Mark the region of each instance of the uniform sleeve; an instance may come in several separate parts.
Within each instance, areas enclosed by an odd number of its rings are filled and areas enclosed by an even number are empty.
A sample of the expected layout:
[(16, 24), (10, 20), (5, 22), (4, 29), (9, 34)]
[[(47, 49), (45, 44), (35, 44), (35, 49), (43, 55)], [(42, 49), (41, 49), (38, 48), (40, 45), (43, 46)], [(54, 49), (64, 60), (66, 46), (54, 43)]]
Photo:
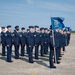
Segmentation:
[(27, 41), (29, 46), (31, 46), (31, 41), (30, 34), (28, 34)]

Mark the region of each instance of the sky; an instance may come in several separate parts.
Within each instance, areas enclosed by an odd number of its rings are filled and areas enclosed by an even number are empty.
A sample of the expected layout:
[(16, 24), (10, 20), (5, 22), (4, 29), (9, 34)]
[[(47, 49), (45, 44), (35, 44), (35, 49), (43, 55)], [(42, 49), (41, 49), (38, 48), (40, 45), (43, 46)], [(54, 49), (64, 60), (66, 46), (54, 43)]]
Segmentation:
[(14, 28), (17, 24), (18, 25), (21, 27), (19, 28), (24, 27), (27, 29), (29, 25), (33, 25), (33, 26), (37, 25), (41, 27), (45, 27), (49, 28), (51, 24), (51, 19), (49, 18), (54, 17), (63, 17), (65, 18), (64, 23), (66, 27), (71, 27), (72, 30), (75, 30), (75, 0), (0, 0), (0, 27), (3, 26), (11, 25), (14, 30)]

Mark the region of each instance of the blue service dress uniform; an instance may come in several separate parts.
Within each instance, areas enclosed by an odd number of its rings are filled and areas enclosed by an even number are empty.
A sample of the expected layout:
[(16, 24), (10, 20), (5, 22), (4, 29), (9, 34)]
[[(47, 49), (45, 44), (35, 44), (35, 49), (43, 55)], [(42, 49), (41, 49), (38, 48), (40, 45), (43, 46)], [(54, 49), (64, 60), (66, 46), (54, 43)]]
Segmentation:
[(40, 42), (41, 48), (40, 52), (41, 56), (44, 56), (44, 44), (45, 42), (44, 37), (44, 33), (40, 33)]
[(15, 50), (15, 59), (18, 59), (19, 57), (19, 50), (20, 38), (20, 34), (15, 30), (14, 29), (13, 35), (13, 39)]
[(5, 56), (5, 52), (6, 40), (6, 33), (5, 32), (1, 32), (1, 37), (2, 49), (2, 56)]
[(70, 33), (67, 33), (67, 47), (69, 45), (70, 41)]
[(50, 50), (49, 59), (50, 68), (55, 68), (53, 61), (54, 49), (53, 41), (52, 30), (49, 35), (50, 39), (49, 37), (50, 40), (49, 41)]
[(7, 62), (11, 62), (12, 60), (11, 61), (11, 56), (12, 44), (12, 33), (8, 31), (6, 33), (6, 39), (7, 51)]
[(64, 42), (63, 52), (64, 50), (65, 52), (65, 46), (67, 46), (67, 34), (62, 35), (64, 36), (64, 40), (63, 38)]
[(26, 33), (26, 49), (27, 55), (29, 51), (28, 52), (29, 48), (28, 50), (29, 47), (28, 46), (27, 39), (28, 35), (27, 37), (28, 33)]
[(48, 33), (44, 33), (44, 43), (45, 41), (44, 46), (44, 54), (48, 54), (48, 50), (49, 40), (49, 34)]
[(27, 40), (28, 48), (28, 52), (29, 62), (32, 63), (33, 63), (33, 51), (34, 41), (34, 37), (32, 32), (29, 32), (27, 35)]
[[(55, 30), (54, 35), (54, 39), (56, 52), (56, 60), (58, 64), (59, 56), (60, 56), (60, 52), (59, 41), (60, 37), (59, 36), (59, 32), (56, 32)], [(55, 63), (55, 60), (54, 61)]]
[(60, 50), (59, 54), (60, 52), (59, 57), (61, 57), (61, 49), (63, 46), (63, 42), (62, 38), (63, 40), (63, 36), (59, 31), (59, 48)]
[(66, 41), (66, 37), (64, 33), (63, 35), (63, 45), (64, 43), (63, 51), (65, 51)]
[(38, 59), (39, 51), (38, 53), (39, 49), (40, 39), (40, 33), (39, 33), (35, 31), (34, 34), (34, 41), (35, 53), (35, 59)]
[(25, 33), (21, 32), (20, 34), (20, 38), (21, 48), (21, 56), (24, 56), (25, 52), (25, 47), (26, 41), (26, 37)]

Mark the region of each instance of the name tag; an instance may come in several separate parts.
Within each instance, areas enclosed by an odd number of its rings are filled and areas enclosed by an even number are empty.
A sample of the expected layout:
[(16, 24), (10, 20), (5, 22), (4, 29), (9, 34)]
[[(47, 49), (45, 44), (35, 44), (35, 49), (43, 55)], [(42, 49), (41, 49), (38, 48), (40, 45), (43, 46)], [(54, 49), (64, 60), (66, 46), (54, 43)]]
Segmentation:
[(36, 37), (36, 35), (33, 36)]
[(14, 36), (14, 34), (11, 35)]
[(7, 34), (4, 35), (7, 36)]
[(42, 35), (39, 36), (42, 37)]
[(19, 36), (22, 37), (22, 35)]
[(49, 36), (52, 38), (54, 36)]

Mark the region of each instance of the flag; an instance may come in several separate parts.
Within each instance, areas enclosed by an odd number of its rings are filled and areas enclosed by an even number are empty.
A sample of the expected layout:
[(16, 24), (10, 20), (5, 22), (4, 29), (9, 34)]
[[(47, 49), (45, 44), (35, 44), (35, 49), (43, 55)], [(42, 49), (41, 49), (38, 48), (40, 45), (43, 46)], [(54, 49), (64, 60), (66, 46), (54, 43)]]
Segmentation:
[(65, 27), (64, 23), (63, 25), (64, 18), (60, 17), (51, 17), (52, 30), (60, 29)]

